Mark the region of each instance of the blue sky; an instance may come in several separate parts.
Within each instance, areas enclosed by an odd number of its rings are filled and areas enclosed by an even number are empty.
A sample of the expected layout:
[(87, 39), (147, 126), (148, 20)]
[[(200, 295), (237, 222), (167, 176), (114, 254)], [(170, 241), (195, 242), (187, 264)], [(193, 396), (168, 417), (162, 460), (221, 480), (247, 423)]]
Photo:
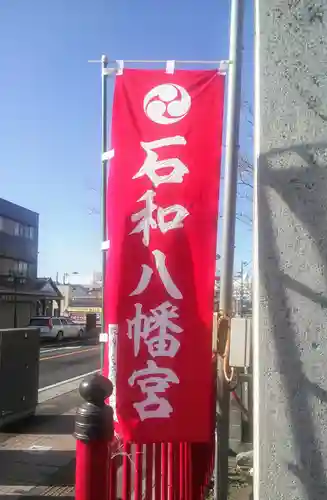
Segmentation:
[[(101, 241), (100, 218), (96, 212), (99, 208), (101, 134), (100, 127), (100, 71), (97, 65), (88, 64), (88, 59), (99, 59), (104, 52), (112, 59), (228, 59), (229, 0), (110, 0), (31, 0), (2, 0), (0, 20), (1, 43), (0, 48), (1, 75), (0, 116), (0, 196), (40, 213), (39, 275), (53, 276), (76, 271), (83, 277), (90, 276), (93, 270), (100, 269), (100, 247)], [(243, 101), (252, 102), (253, 36), (251, 0), (246, 0), (243, 83)], [(249, 260), (251, 255), (251, 232), (248, 226), (239, 222), (237, 226), (236, 268), (241, 259)], [(252, 159), (252, 133), (248, 113), (243, 109), (241, 130), (241, 152)], [(249, 203), (242, 201), (240, 210), (250, 212)]]

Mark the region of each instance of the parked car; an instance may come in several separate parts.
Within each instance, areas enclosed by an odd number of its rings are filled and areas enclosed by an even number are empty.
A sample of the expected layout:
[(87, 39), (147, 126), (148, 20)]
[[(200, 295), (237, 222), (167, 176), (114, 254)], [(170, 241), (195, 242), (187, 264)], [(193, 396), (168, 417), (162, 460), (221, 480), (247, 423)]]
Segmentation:
[(68, 318), (59, 317), (43, 316), (37, 316), (31, 318), (29, 325), (30, 326), (36, 327), (40, 328), (40, 338), (47, 339), (54, 339), (60, 341), (66, 338), (81, 338), (84, 332), (84, 328), (80, 325), (75, 323)]

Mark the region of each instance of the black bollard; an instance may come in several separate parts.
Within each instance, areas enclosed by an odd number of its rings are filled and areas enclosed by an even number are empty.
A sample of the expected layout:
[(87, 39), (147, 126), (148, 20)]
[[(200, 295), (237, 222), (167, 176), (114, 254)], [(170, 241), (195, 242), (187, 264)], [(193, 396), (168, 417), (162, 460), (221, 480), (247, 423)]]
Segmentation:
[(105, 404), (105, 400), (112, 394), (113, 388), (111, 381), (100, 374), (96, 374), (82, 381), (80, 385), (79, 390), (81, 396), (85, 402), (77, 409), (75, 423), (75, 431), (74, 435), (77, 441), (76, 446), (76, 467), (75, 496), (76, 500), (96, 500), (107, 497), (109, 485), (109, 462), (111, 454), (111, 444), (114, 434), (113, 411), (111, 407)]

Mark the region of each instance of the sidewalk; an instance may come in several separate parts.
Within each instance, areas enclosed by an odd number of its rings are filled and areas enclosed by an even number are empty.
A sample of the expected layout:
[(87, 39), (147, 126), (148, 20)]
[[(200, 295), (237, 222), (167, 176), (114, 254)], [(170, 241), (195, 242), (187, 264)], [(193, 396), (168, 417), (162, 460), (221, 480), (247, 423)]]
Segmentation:
[(77, 389), (69, 393), (50, 400), (39, 405), (35, 417), (24, 423), (15, 424), (2, 430), (0, 434), (0, 500), (13, 500), (22, 496), (38, 499), (49, 496), (59, 496), (68, 500), (74, 497), (75, 455), (75, 441), (72, 435), (74, 431), (75, 409), (82, 402)]
[[(243, 474), (241, 470), (237, 470), (235, 460), (231, 459), (229, 462), (229, 487), (228, 500), (253, 500), (253, 492), (252, 479), (243, 472)], [(213, 485), (208, 495), (206, 500), (213, 500), (214, 496)]]
[(246, 474), (246, 468), (236, 468), (236, 460), (234, 457), (230, 457), (229, 462), (229, 500), (252, 500), (253, 498), (252, 492), (253, 492), (252, 478)]

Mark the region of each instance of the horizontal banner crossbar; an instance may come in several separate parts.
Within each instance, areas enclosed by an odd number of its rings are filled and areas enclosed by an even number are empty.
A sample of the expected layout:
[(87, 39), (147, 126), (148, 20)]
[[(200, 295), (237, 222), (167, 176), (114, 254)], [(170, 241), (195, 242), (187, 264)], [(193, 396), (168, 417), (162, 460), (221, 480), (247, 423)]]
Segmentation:
[(102, 69), (104, 77), (105, 76), (113, 75), (115, 72), (118, 76), (122, 74), (125, 66), (125, 64), (166, 64), (166, 73), (174, 73), (175, 65), (211, 65), (217, 66), (221, 73), (227, 73), (229, 65), (233, 62), (226, 60), (185, 60), (168, 61), (164, 60), (119, 60), (111, 60), (107, 63), (117, 65), (114, 67), (105, 67)]
[[(232, 62), (228, 60), (175, 60), (176, 65), (177, 64), (195, 64), (214, 65), (229, 64)], [(165, 64), (167, 63), (167, 60), (124, 60), (124, 63), (131, 64), (154, 64), (158, 63)], [(118, 61), (114, 60), (108, 60), (108, 63), (115, 63)]]

